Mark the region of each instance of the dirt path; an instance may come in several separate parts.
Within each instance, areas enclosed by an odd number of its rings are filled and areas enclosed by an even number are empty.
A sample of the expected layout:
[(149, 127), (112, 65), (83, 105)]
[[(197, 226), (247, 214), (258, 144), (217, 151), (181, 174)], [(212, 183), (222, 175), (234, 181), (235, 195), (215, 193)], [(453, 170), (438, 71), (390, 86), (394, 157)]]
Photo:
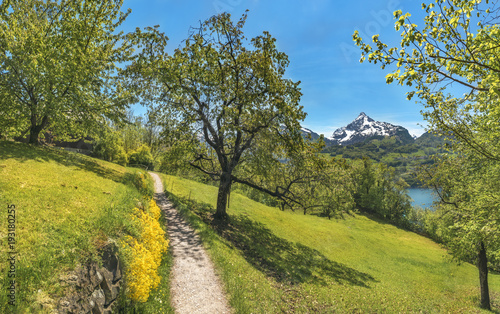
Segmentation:
[(168, 224), (168, 231), (170, 239), (170, 248), (173, 252), (174, 260), (172, 271), (171, 287), (172, 303), (177, 313), (231, 313), (231, 311), (218, 279), (215, 274), (213, 266), (198, 236), (191, 227), (187, 224), (165, 196), (162, 183), (158, 175), (150, 172), (155, 182), (155, 198), (158, 205), (165, 214)]

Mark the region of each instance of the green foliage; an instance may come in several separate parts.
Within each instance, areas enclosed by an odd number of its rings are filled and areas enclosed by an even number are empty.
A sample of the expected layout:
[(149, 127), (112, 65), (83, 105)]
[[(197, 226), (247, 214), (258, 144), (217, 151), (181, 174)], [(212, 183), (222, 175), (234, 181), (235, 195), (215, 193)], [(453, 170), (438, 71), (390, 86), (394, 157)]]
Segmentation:
[(498, 206), (500, 200), (499, 177), (499, 168), (496, 163), (456, 156), (443, 156), (435, 166), (426, 172), (427, 185), (439, 187), (438, 193), (441, 199), (438, 210), (439, 216), (444, 221), (440, 230), (442, 239), (450, 249), (454, 256), (459, 260), (473, 261), (477, 258), (478, 246), (482, 241), (487, 248), (490, 265), (498, 267), (500, 260), (498, 259), (500, 250), (500, 231), (498, 227), (500, 223), (500, 214)]
[(114, 162), (121, 165), (125, 166), (128, 162), (127, 155), (123, 147), (123, 142), (119, 133), (110, 129), (103, 133), (101, 137), (97, 140), (93, 150), (93, 155), (104, 160)]
[[(306, 117), (299, 103), (300, 95), (299, 83), (283, 77), (289, 63), (287, 55), (278, 50), (275, 39), (267, 32), (248, 40), (243, 33), (246, 14), (234, 24), (228, 13), (214, 16), (203, 23), (170, 57), (165, 52), (166, 36), (158, 33), (150, 48), (129, 69), (135, 85), (146, 88), (142, 95), (145, 100), (159, 103), (159, 109), (172, 120), (182, 121), (192, 140), (202, 136), (202, 144), (195, 147), (190, 164), (220, 183), (218, 211), (218, 216), (225, 217), (227, 200), (232, 182), (255, 186), (261, 186), (250, 177), (240, 176), (251, 172), (238, 170), (243, 165), (248, 168), (254, 166), (254, 162), (266, 162), (263, 158), (270, 158), (274, 161), (287, 158), (288, 152), (301, 148), (302, 140), (299, 121)], [(271, 150), (276, 154), (261, 154)], [(143, 81), (135, 77), (141, 75)]]
[[(355, 209), (355, 203), (353, 198), (355, 187), (352, 176), (352, 170), (349, 164), (341, 159), (328, 159), (318, 156), (318, 150), (306, 150), (306, 152), (293, 157), (293, 164), (286, 167), (292, 169), (293, 175), (288, 181), (297, 184), (290, 184), (290, 194), (295, 195), (294, 199), (299, 201), (299, 206), (288, 205), (292, 210), (297, 207), (302, 209), (303, 213), (316, 214), (329, 218), (334, 217), (342, 217), (344, 213), (349, 213)], [(284, 181), (281, 186), (285, 186)]]
[(185, 175), (191, 171), (192, 169), (189, 162), (193, 160), (193, 144), (189, 141), (185, 141), (179, 140), (171, 146), (164, 151), (161, 156), (160, 167), (160, 171), (164, 173), (176, 175), (184, 174)]
[(154, 194), (154, 186), (152, 181), (147, 173), (141, 170), (134, 170), (136, 171), (131, 171), (124, 175), (124, 182), (129, 183), (135, 187), (144, 197), (148, 198), (152, 198)]
[(192, 130), (192, 126), (185, 123), (181, 120), (162, 110), (154, 110), (154, 120), (159, 129), (158, 136), (158, 140), (161, 144), (162, 149), (158, 156), (159, 162), (159, 168), (161, 172), (171, 174), (184, 176), (194, 179), (207, 181), (209, 178), (207, 175), (192, 167), (189, 163), (194, 159), (198, 148), (203, 145), (196, 136), (196, 132)]
[[(434, 3), (422, 5), (426, 13), (424, 26), (420, 28), (411, 22), (409, 13), (403, 15), (401, 11), (394, 12), (396, 30), (402, 30), (400, 47), (390, 48), (379, 39), (378, 35), (373, 37), (374, 47), (364, 42), (357, 32), (352, 36), (362, 51), (361, 62), (367, 58), (370, 62), (382, 64), (382, 68), (394, 65), (396, 69), (386, 77), (388, 83), (397, 82), (401, 85), (410, 86), (413, 90), (407, 93), (410, 100), (415, 95), (421, 100), (426, 109), (423, 114), (433, 130), (449, 139), (454, 144), (456, 149), (464, 149), (487, 158), (500, 161), (500, 148), (497, 135), (500, 134), (500, 112), (497, 105), (500, 96), (500, 79), (498, 75), (500, 64), (497, 57), (500, 49), (497, 44), (500, 34), (500, 25), (490, 22), (495, 20), (498, 9), (498, 3), (489, 1), (471, 0), (467, 1), (459, 0), (448, 1), (438, 0)], [(462, 89), (450, 89), (452, 83), (461, 85)]]
[(162, 148), (160, 144), (161, 144), (159, 139), (161, 127), (157, 124), (157, 113), (153, 111), (148, 112), (147, 120), (140, 116), (134, 116), (132, 111), (128, 111), (127, 120), (125, 124), (116, 126), (117, 131), (119, 131), (123, 140), (123, 145), (125, 152), (129, 155), (134, 151), (144, 145), (149, 146), (152, 160), (156, 160)]
[(357, 159), (368, 158), (375, 162), (379, 162), (395, 169), (395, 175), (402, 178), (411, 186), (418, 186), (422, 184), (416, 177), (416, 173), (421, 166), (434, 163), (432, 156), (439, 153), (445, 152), (446, 142), (440, 137), (427, 133), (425, 133), (411, 144), (404, 144), (398, 141), (394, 138), (378, 136), (368, 139), (366, 141), (350, 145), (340, 146), (342, 145), (331, 146), (324, 148), (322, 152), (333, 157), (340, 157), (348, 159)]
[(60, 137), (84, 135), (107, 119), (118, 120), (124, 118), (124, 109), (132, 99), (130, 92), (122, 88), (119, 77), (120, 69), (117, 64), (130, 60), (133, 50), (129, 42), (129, 37), (115, 31), (126, 18), (128, 14), (121, 11), (122, 1), (109, 0), (96, 2), (80, 1), (58, 1), (14, 0), (2, 2), (0, 30), (0, 68), (2, 72), (0, 79), (0, 94), (2, 98), (0, 105), (0, 127), (4, 135), (25, 135), (29, 130), (31, 143), (37, 143), (40, 132), (48, 128)]
[(355, 164), (354, 172), (356, 188), (354, 195), (354, 199), (358, 207), (363, 210), (374, 213), (390, 222), (402, 227), (410, 228), (409, 214), (411, 213), (411, 208), (410, 199), (405, 188), (409, 186), (401, 179), (396, 179), (393, 169), (380, 164), (374, 166), (371, 161), (366, 158)]
[[(94, 156), (105, 160), (114, 162), (123, 165), (129, 164), (132, 166), (140, 166), (144, 168), (153, 169), (155, 165), (155, 158), (153, 155), (153, 149), (158, 156), (161, 148), (157, 140), (158, 135), (156, 130), (154, 130), (142, 122), (142, 117), (133, 116), (130, 111), (125, 124), (107, 126), (109, 125), (103, 124), (95, 135), (97, 139), (94, 144), (94, 148), (93, 152)], [(152, 143), (153, 147), (148, 144)]]
[(439, 243), (443, 243), (444, 242), (442, 231), (446, 228), (447, 222), (444, 221), (441, 216), (439, 210), (421, 209), (423, 208), (413, 208), (408, 215), (408, 219), (411, 224), (411, 230), (428, 237)]
[(150, 170), (154, 169), (153, 161), (153, 157), (151, 153), (151, 149), (147, 145), (143, 145), (138, 148), (130, 153), (128, 157), (129, 164), (132, 165), (142, 165), (146, 167)]
[(129, 154), (133, 151), (137, 149), (144, 143), (145, 133), (146, 131), (142, 122), (142, 117), (134, 117), (130, 111), (128, 118), (127, 116), (128, 123), (118, 128), (121, 134), (123, 141), (123, 146), (127, 154)]
[[(367, 58), (370, 62), (382, 64), (382, 68), (395, 65), (393, 72), (386, 76), (387, 83), (395, 82), (412, 87), (412, 91), (408, 92), (408, 99), (417, 96), (425, 106), (423, 115), (434, 132), (447, 138), (452, 143), (452, 149), (461, 156), (444, 160), (435, 170), (428, 182), (445, 193), (441, 198), (443, 206), (448, 208), (442, 213), (450, 219), (448, 242), (452, 253), (459, 258), (467, 258), (467, 254), (475, 254), (478, 260), (481, 289), (481, 308), (490, 309), (488, 290), (486, 259), (489, 251), (490, 255), (498, 250), (497, 227), (490, 225), (489, 219), (498, 226), (496, 221), (498, 190), (491, 184), (497, 180), (492, 174), (496, 172), (500, 159), (500, 80), (499, 44), (500, 27), (496, 22), (499, 7), (498, 2), (475, 0), (436, 0), (435, 3), (423, 4), (422, 9), (426, 12), (424, 27), (419, 27), (411, 22), (409, 13), (394, 12), (396, 30), (402, 30), (400, 47), (389, 47), (380, 40), (378, 35), (373, 36), (374, 47), (364, 42), (357, 31), (352, 37), (362, 51), (361, 63)], [(461, 85), (460, 89), (449, 88), (454, 84)]]

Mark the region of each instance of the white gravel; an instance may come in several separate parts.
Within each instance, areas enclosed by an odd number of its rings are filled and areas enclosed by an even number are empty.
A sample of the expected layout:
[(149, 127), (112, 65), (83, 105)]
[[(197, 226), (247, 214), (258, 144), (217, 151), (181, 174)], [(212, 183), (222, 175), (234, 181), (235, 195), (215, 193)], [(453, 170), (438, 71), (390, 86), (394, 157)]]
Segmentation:
[(168, 224), (168, 232), (170, 239), (170, 248), (173, 254), (174, 260), (171, 277), (171, 288), (172, 304), (175, 309), (176, 313), (204, 313), (232, 313), (219, 280), (215, 273), (213, 265), (208, 256), (198, 236), (190, 226), (184, 220), (172, 205), (163, 192), (163, 185), (158, 175), (150, 172), (155, 182), (155, 198), (158, 205), (165, 214)]

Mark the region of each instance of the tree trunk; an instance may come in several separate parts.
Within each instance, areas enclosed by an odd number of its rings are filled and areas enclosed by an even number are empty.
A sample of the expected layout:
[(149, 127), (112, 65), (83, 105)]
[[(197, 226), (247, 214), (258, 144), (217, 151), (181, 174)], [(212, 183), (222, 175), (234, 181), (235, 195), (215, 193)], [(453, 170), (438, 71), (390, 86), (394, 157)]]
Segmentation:
[(32, 117), (31, 122), (30, 132), (29, 139), (29, 143), (32, 144), (38, 145), (39, 143), (38, 141), (40, 132), (44, 129), (47, 124), (48, 120), (48, 116), (46, 114), (39, 125), (36, 124), (36, 117)]
[(232, 181), (230, 181), (228, 190), (227, 199), (227, 208), (231, 207), (230, 206), (230, 201), (231, 189)]
[(478, 256), (478, 262), (477, 267), (478, 265), (480, 283), (481, 295), (481, 303), (480, 307), (484, 309), (491, 310), (490, 301), (488, 281), (488, 275), (487, 260), (486, 251), (483, 241), (480, 244), (480, 250)]
[(27, 141), (31, 144), (33, 144), (37, 145), (38, 143), (39, 135), (41, 131), (41, 128), (38, 126), (32, 126), (30, 129), (29, 141)]
[(220, 178), (219, 190), (218, 191), (217, 204), (216, 213), (214, 214), (214, 218), (219, 219), (224, 219), (228, 217), (226, 210), (231, 183), (231, 174), (228, 172), (223, 172)]

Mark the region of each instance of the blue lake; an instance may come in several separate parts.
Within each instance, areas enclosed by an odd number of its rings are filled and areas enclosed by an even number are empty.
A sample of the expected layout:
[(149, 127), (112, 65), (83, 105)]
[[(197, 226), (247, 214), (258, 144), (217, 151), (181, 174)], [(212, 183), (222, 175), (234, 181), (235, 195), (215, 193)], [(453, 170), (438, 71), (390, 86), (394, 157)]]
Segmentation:
[(425, 209), (428, 208), (428, 209), (432, 209), (433, 202), (437, 200), (437, 197), (431, 189), (419, 188), (411, 188), (409, 189), (408, 190), (408, 194), (412, 199), (412, 206), (418, 206)]

